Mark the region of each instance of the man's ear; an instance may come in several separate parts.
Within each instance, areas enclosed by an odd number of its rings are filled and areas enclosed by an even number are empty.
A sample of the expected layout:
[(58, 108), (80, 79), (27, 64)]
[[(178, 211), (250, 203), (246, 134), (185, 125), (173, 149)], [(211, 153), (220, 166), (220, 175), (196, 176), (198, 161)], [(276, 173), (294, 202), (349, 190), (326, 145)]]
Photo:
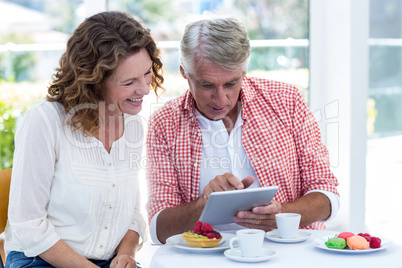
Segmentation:
[(182, 66), (180, 64), (180, 72), (184, 79), (187, 79), (187, 77), (184, 70)]

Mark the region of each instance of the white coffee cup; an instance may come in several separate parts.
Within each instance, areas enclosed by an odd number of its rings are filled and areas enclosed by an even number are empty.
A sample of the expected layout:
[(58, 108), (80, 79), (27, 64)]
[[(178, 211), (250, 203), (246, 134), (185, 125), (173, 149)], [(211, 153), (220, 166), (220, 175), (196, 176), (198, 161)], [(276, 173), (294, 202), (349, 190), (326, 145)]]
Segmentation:
[[(244, 257), (255, 257), (259, 256), (262, 249), (263, 242), (265, 235), (265, 231), (257, 229), (243, 229), (237, 231), (236, 234), (237, 236), (231, 239), (229, 244), (231, 249), (240, 253)], [(234, 247), (234, 243), (238, 240), (239, 247)]]
[(280, 213), (275, 215), (276, 220), (276, 224), (279, 232), (279, 236), (282, 238), (292, 238), (297, 237), (301, 218), (301, 215), (296, 213)]

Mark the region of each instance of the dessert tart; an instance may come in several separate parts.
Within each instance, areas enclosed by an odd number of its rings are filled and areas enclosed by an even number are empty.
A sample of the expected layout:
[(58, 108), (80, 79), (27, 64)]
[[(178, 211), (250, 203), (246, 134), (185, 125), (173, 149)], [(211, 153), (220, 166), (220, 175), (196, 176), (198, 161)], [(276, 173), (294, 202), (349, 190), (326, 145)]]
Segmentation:
[(205, 248), (209, 248), (218, 246), (222, 238), (221, 234), (213, 229), (211, 225), (205, 222), (198, 221), (195, 226), (194, 229), (183, 233), (182, 237), (186, 242), (187, 244), (191, 246)]

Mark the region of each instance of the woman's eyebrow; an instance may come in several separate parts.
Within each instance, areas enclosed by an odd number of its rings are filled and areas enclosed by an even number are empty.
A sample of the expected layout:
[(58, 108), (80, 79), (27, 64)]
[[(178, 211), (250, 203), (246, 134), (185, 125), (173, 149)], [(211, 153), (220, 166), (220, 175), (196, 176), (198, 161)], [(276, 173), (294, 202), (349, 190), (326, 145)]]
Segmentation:
[[(118, 82), (123, 83), (124, 83), (137, 79), (137, 77), (132, 77), (125, 80), (121, 81)], [(150, 70), (151, 72), (152, 67), (152, 65), (145, 73), (145, 74), (149, 72)]]

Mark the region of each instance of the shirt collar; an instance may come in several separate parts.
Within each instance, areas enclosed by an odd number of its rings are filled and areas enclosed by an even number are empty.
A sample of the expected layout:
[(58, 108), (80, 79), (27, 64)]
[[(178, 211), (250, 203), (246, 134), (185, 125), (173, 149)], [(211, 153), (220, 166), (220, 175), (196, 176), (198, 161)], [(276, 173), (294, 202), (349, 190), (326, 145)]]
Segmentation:
[(245, 76), (243, 79), (242, 87), (241, 92), (241, 98), (242, 106), (249, 103), (251, 101), (255, 98), (256, 93), (248, 78)]
[(195, 115), (194, 111), (195, 109), (195, 101), (190, 91), (191, 90), (187, 90), (184, 96), (183, 109), (186, 110), (190, 111), (190, 112), (194, 117)]

